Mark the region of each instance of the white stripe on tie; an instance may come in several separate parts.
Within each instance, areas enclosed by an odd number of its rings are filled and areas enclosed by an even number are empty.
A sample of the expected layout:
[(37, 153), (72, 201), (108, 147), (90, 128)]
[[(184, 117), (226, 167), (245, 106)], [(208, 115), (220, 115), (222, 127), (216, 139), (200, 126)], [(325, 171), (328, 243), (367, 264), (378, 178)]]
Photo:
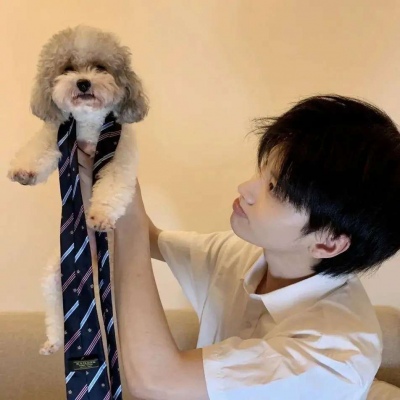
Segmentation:
[(59, 148), (67, 138), (71, 132), (75, 122), (75, 121), (74, 119), (67, 133), (63, 136), (58, 143)]
[(89, 385), (88, 390), (89, 393), (97, 381), (100, 376), (102, 372), (106, 367), (106, 363), (105, 361), (98, 371)]
[(107, 332), (109, 333), (111, 328), (113, 324), (113, 318), (111, 318), (107, 327)]
[(95, 306), (95, 300), (93, 299), (91, 304), (90, 305), (88, 310), (82, 320), (80, 324), (80, 329), (82, 329), (88, 318), (89, 318), (90, 314)]
[(64, 320), (64, 322), (69, 318), (79, 305), (79, 300), (78, 300), (65, 315)]
[(77, 185), (80, 179), (78, 174), (76, 177), (76, 178), (73, 191), (72, 198), (76, 197), (75, 196)]
[(122, 389), (121, 385), (120, 385), (117, 390), (113, 397), (114, 400), (118, 397), (122, 390)]
[(67, 138), (70, 132), (67, 132), (60, 140), (58, 143), (59, 148)]
[(88, 235), (85, 239), (85, 240), (80, 249), (76, 254), (75, 257), (75, 262), (77, 261), (84, 250), (89, 241)]
[(104, 255), (101, 262), (102, 266), (103, 267), (106, 260), (109, 255), (109, 251), (107, 249), (107, 251)]
[(60, 262), (62, 263), (64, 260), (71, 252), (74, 248), (74, 243), (71, 244), (71, 245), (66, 251), (61, 258)]
[(75, 373), (75, 371), (72, 371), (74, 372), (70, 372), (67, 376), (66, 379), (66, 383), (70, 382), (69, 381)]
[(104, 161), (114, 156), (115, 152), (111, 152), (100, 159), (93, 165), (93, 170), (94, 170)]
[(72, 190), (72, 186), (70, 186), (62, 201), (62, 205), (66, 205), (65, 204)]
[(115, 121), (110, 121), (112, 122), (109, 122), (103, 125), (101, 129), (101, 131), (103, 131), (108, 128), (112, 126), (114, 122)]

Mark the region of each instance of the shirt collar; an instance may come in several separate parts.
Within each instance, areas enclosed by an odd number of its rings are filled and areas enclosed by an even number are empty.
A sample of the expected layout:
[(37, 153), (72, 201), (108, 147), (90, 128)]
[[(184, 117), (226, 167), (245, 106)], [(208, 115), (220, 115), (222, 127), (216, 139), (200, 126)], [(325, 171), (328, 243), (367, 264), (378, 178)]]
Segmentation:
[(318, 274), (304, 280), (266, 294), (255, 294), (257, 286), (266, 270), (266, 263), (263, 253), (249, 270), (245, 271), (242, 277), (244, 289), (249, 295), (253, 299), (262, 301), (276, 323), (278, 323), (290, 315), (295, 314), (311, 306), (328, 293), (344, 284), (349, 280), (349, 276), (335, 278)]

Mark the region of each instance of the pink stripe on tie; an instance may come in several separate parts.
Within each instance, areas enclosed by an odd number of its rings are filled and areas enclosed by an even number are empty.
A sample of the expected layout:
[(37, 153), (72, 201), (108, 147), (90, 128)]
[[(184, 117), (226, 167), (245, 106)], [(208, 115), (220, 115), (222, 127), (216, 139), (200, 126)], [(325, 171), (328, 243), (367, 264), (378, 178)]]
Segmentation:
[(108, 392), (104, 398), (103, 400), (109, 400), (111, 397), (111, 393), (109, 390)]
[(61, 229), (61, 233), (65, 232), (64, 231), (70, 224), (73, 220), (73, 214), (71, 214), (71, 215), (67, 221), (62, 225)]
[(75, 142), (71, 151), (70, 160), (70, 166), (72, 163), (72, 159), (73, 161), (74, 154), (77, 148), (77, 142)]
[(84, 354), (85, 355), (89, 355), (99, 340), (101, 336), (101, 331), (99, 330), (92, 342)]
[(100, 135), (98, 141), (101, 141), (107, 138), (118, 136), (121, 132), (120, 130), (116, 131), (103, 134)]
[(111, 289), (111, 283), (109, 283), (102, 296), (102, 297), (103, 302), (109, 293), (110, 293)]
[(111, 362), (111, 367), (113, 367), (118, 357), (118, 353), (117, 350), (116, 350)]
[(82, 205), (77, 218), (76, 219), (74, 225), (74, 230), (76, 230), (78, 225), (79, 225), (80, 220), (84, 210), (84, 206)]
[(64, 292), (71, 282), (75, 279), (76, 275), (74, 271), (62, 287), (62, 291)]
[(86, 393), (88, 389), (88, 387), (86, 384), (78, 395), (75, 400), (81, 400)]
[(60, 176), (64, 173), (65, 169), (66, 169), (69, 162), (69, 157), (67, 157), (66, 161), (65, 161), (63, 166), (60, 168), (59, 175)]
[(91, 265), (87, 272), (82, 279), (77, 290), (78, 295), (80, 294), (83, 287), (86, 282), (92, 273), (92, 267)]
[(69, 341), (69, 342), (66, 343), (64, 347), (64, 352), (66, 352), (78, 338), (81, 334), (81, 333), (79, 329), (72, 337)]

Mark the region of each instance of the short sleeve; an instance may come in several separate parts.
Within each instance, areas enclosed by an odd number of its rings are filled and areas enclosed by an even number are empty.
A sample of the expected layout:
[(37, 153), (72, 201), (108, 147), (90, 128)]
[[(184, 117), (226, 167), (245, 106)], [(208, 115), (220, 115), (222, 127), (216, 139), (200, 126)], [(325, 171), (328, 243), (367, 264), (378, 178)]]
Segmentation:
[(203, 348), (203, 364), (208, 393), (210, 400), (284, 399), (305, 399), (322, 398), (326, 400), (349, 399), (365, 399), (365, 393), (369, 386), (361, 381), (359, 375), (351, 365), (350, 355), (345, 351), (338, 351), (328, 356), (318, 349), (310, 342), (280, 336), (268, 339), (256, 338), (243, 340), (238, 337), (232, 337), (221, 342)]
[(204, 234), (195, 232), (175, 231), (162, 231), (159, 236), (158, 241), (158, 246), (163, 257), (181, 286), (185, 294), (199, 316), (203, 306), (207, 295), (211, 277), (216, 267), (217, 263), (225, 261), (219, 256), (225, 252), (223, 250), (238, 239), (232, 231), (219, 232)]

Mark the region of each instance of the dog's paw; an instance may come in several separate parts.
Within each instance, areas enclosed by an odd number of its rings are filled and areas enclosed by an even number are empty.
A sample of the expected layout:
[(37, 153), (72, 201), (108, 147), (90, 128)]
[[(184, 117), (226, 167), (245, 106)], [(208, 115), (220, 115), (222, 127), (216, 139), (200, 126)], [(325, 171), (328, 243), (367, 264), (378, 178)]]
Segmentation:
[(35, 185), (37, 181), (37, 174), (36, 172), (22, 169), (10, 169), (8, 173), (8, 178), (13, 181), (17, 182), (23, 185)]
[(58, 341), (54, 342), (46, 341), (43, 346), (39, 351), (40, 354), (43, 355), (49, 355), (53, 354), (58, 351), (61, 346), (61, 342)]
[(96, 231), (104, 232), (112, 230), (115, 228), (116, 220), (113, 216), (113, 211), (110, 206), (102, 205), (97, 205), (91, 207), (88, 213), (87, 218), (87, 223), (88, 227)]

